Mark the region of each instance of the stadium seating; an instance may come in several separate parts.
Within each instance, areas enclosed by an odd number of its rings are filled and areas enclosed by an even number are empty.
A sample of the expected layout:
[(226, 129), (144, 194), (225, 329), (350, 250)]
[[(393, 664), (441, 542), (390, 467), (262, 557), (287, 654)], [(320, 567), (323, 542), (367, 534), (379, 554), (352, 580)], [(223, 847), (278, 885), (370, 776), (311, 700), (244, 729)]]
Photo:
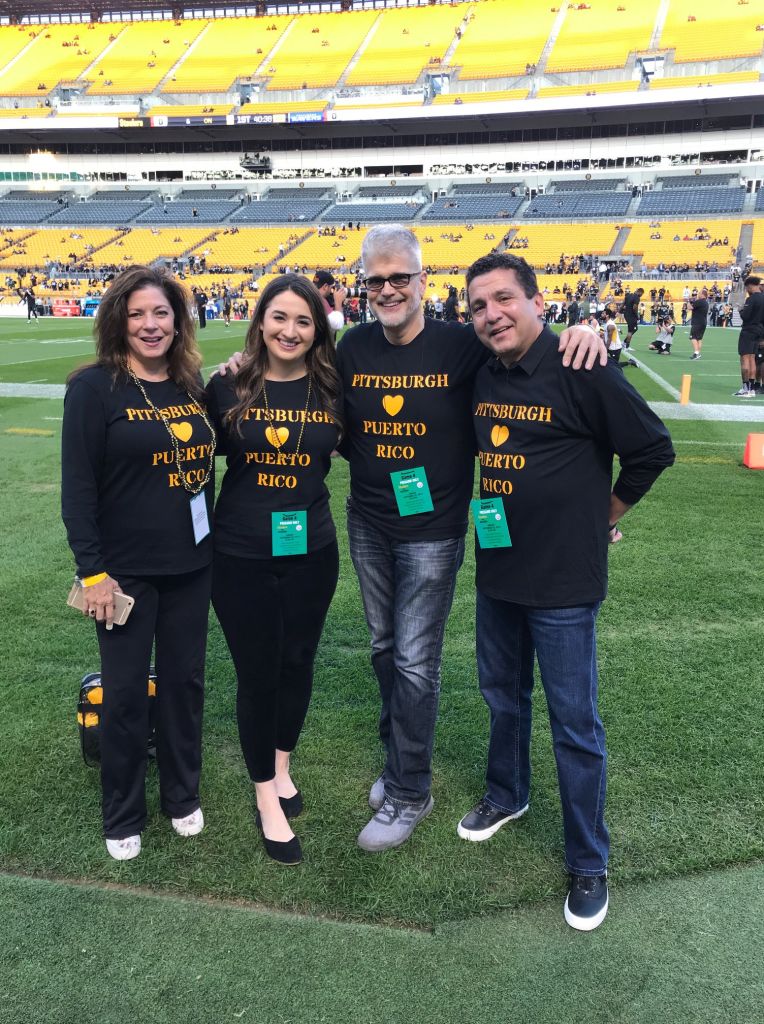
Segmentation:
[[(439, 269), (444, 269), (456, 267), (465, 268), (477, 259), (501, 245), (508, 228), (507, 223), (493, 224), (484, 223), (468, 228), (466, 224), (431, 224), (424, 225), (416, 225), (413, 229), (419, 240), (422, 251), (423, 265)], [(459, 286), (463, 285), (462, 279)]]
[(180, 255), (198, 245), (211, 234), (209, 227), (203, 228), (178, 227), (174, 225), (168, 228), (131, 228), (99, 251), (93, 260), (99, 265), (128, 265), (136, 263), (148, 264), (158, 259), (168, 259)]
[(593, 191), (589, 192), (555, 193), (536, 196), (523, 215), (528, 218), (551, 218), (555, 219), (566, 218), (617, 217), (626, 214), (631, 202), (632, 196), (630, 191), (614, 192)]
[(764, 189), (760, 189), (756, 196), (755, 209), (757, 212), (764, 211)]
[(331, 204), (331, 200), (327, 199), (291, 200), (280, 200), (266, 199), (246, 204), (238, 209), (231, 217), (231, 222), (242, 223), (280, 223), (298, 221), (312, 224)]
[(536, 99), (544, 99), (579, 95), (590, 96), (607, 93), (634, 92), (639, 88), (639, 81), (629, 80), (631, 81), (606, 82), (600, 83), (540, 87), (536, 94)]
[[(123, 26), (112, 46), (88, 71), (87, 78), (92, 84), (88, 91), (88, 95), (147, 94), (153, 91), (205, 29), (207, 23), (201, 20), (189, 20), (178, 23), (166, 21), (156, 24), (149, 22), (136, 22)], [(103, 28), (114, 31), (118, 26), (106, 24)]]
[(731, 184), (733, 177), (730, 173), (704, 173), (700, 174), (667, 176), (656, 178), (656, 185), (660, 185), (663, 190), (721, 186), (727, 187)]
[(569, 257), (575, 254), (609, 255), (618, 233), (618, 227), (609, 223), (575, 223), (514, 224), (517, 229), (515, 238), (528, 240), (527, 248), (509, 249), (510, 252), (523, 257), (536, 268), (544, 268), (548, 263), (557, 264), (562, 253)]
[(383, 221), (392, 221), (396, 222), (413, 219), (425, 204), (417, 201), (405, 203), (351, 203), (337, 204), (333, 206), (323, 214), (322, 220), (326, 222), (339, 223), (351, 220), (355, 223), (359, 221), (367, 225)]
[(189, 189), (184, 189), (174, 197), (176, 201), (196, 202), (205, 201), (223, 201), (227, 202), (236, 200), (241, 193), (240, 189), (217, 188), (213, 186), (209, 188)]
[[(723, 266), (730, 266), (731, 251), (737, 246), (741, 227), (741, 220), (720, 220), (691, 222), (685, 221), (661, 221), (658, 228), (644, 221), (634, 223), (623, 247), (625, 254), (641, 254), (645, 263), (651, 267), (660, 262), (694, 265), (697, 261), (717, 262)], [(708, 247), (708, 242), (694, 239), (695, 228), (702, 226), (707, 227), (712, 239), (728, 237), (728, 245)], [(659, 233), (660, 239), (650, 238)], [(674, 242), (677, 235), (680, 240)]]
[(275, 187), (268, 190), (267, 195), (267, 199), (303, 198), (306, 199), (321, 199), (326, 196), (328, 189), (325, 187)]
[(118, 235), (116, 230), (112, 228), (70, 230), (66, 228), (44, 229), (31, 234), (16, 248), (24, 248), (25, 255), (12, 257), (17, 266), (20, 261), (29, 268), (43, 269), (51, 260), (68, 264), (72, 252), (78, 261), (87, 256), (91, 250), (97, 250)]
[(639, 204), (637, 212), (639, 216), (689, 216), (700, 213), (711, 214), (741, 212), (745, 197), (745, 189), (741, 187), (725, 188), (716, 188), (704, 188), (693, 191), (682, 189), (675, 189), (655, 191), (644, 194)]
[(708, 87), (730, 83), (755, 82), (760, 78), (758, 71), (745, 71), (741, 72), (733, 72), (687, 76), (655, 78), (650, 79), (650, 91), (653, 92), (660, 89), (687, 88), (702, 89)]
[(43, 104), (35, 107), (0, 108), (0, 118), (16, 118), (20, 119), (39, 118), (49, 118), (53, 113), (52, 109), (47, 107)]
[(6, 225), (11, 226), (16, 225), (37, 224), (46, 220), (55, 212), (61, 208), (58, 203), (46, 201), (5, 201), (3, 198), (0, 202), (0, 225)]
[[(279, 246), (283, 245), (285, 249), (302, 239), (308, 231), (308, 227), (298, 228), (282, 227), (273, 228), (241, 228), (232, 234), (223, 230), (219, 231), (199, 242), (193, 249), (194, 254), (205, 256), (208, 265), (230, 266), (239, 271), (245, 267), (265, 264), (279, 257)], [(287, 262), (291, 262), (294, 258), (291, 251), (282, 258)]]
[(387, 186), (383, 185), (360, 186), (354, 195), (360, 198), (371, 198), (404, 197), (416, 195), (422, 191), (422, 186), (418, 185), (391, 185)]
[(456, 196), (440, 197), (424, 212), (422, 220), (437, 221), (441, 220), (466, 222), (471, 220), (506, 219), (514, 216), (524, 201), (524, 196), (513, 197), (509, 194), (481, 195), (460, 194)]
[(123, 200), (118, 200), (75, 203), (63, 208), (58, 207), (49, 220), (50, 224), (81, 225), (93, 224), (125, 225), (136, 219), (139, 214), (151, 207), (149, 203), (138, 201)]
[(524, 195), (525, 191), (525, 186), (523, 182), (514, 181), (516, 182), (507, 182), (461, 183), (453, 185), (451, 189), (451, 195), (492, 195), (497, 194), (504, 195), (511, 194), (514, 189), (518, 195)]
[(525, 74), (527, 65), (538, 63), (556, 17), (555, 4), (540, 5), (532, 0), (484, 0), (473, 7), (471, 19), (456, 47), (451, 63), (460, 69), (459, 78), (463, 81), (517, 76)]
[(154, 193), (150, 191), (133, 191), (132, 188), (127, 196), (124, 190), (99, 190), (93, 193), (89, 196), (89, 200), (94, 201), (123, 201), (127, 198), (131, 201), (145, 201), (149, 200), (153, 197)]
[(23, 49), (31, 44), (40, 31), (40, 27), (23, 26), (0, 26), (0, 68), (4, 68), (21, 53)]
[(159, 203), (150, 207), (140, 214), (136, 219), (138, 223), (171, 224), (184, 224), (203, 223), (216, 224), (224, 221), (237, 209), (242, 205), (240, 201), (229, 202), (223, 201), (176, 201), (169, 203)]
[[(95, 60), (108, 44), (109, 35), (116, 30), (113, 25), (92, 23), (88, 25), (46, 25), (32, 30), (25, 38), (30, 44), (20, 59), (5, 68), (0, 77), (0, 96), (43, 96), (50, 92), (63, 80), (77, 79)], [(8, 28), (1, 31), (15, 35), (16, 29)], [(29, 35), (36, 33), (34, 40), (30, 42)]]
[(584, 69), (623, 68), (630, 52), (649, 48), (660, 0), (643, 0), (639, 3), (617, 0), (587, 0), (586, 5), (568, 4), (566, 15), (546, 66), (547, 72), (553, 73)]
[(293, 19), (289, 16), (269, 16), (265, 18), (245, 17), (219, 18), (209, 22), (198, 44), (174, 70), (170, 80), (162, 86), (166, 94), (220, 93), (229, 92), (238, 78), (254, 76)]
[(365, 229), (338, 231), (335, 235), (323, 235), (313, 232), (293, 250), (283, 257), (284, 262), (289, 265), (307, 266), (311, 271), (322, 268), (343, 273), (360, 259), (361, 245), (366, 232)]
[(0, 197), (4, 201), (35, 202), (55, 202), (66, 199), (73, 200), (73, 193), (64, 191), (39, 191), (11, 190)]
[(455, 37), (455, 31), (466, 10), (466, 6), (455, 8), (440, 5), (423, 8), (390, 9), (379, 14), (379, 20), (368, 44), (346, 78), (348, 86), (406, 83), (415, 83), (425, 67), (439, 64)]
[(548, 188), (554, 188), (555, 192), (601, 192), (620, 190), (626, 186), (626, 179), (607, 178), (605, 179), (563, 179), (550, 181)]
[(492, 103), (513, 101), (526, 99), (528, 92), (528, 87), (478, 92), (455, 92), (440, 94), (434, 97), (433, 104), (437, 106), (482, 103)]
[(763, 22), (761, 4), (720, 3), (716, 0), (670, 0), (668, 11), (658, 46), (663, 50), (675, 49), (675, 62), (710, 61), (745, 56), (761, 55), (764, 40), (761, 33), (755, 31), (756, 25)]
[(312, 88), (328, 87), (336, 83), (360, 46), (378, 16), (376, 11), (357, 11), (344, 13), (307, 14), (295, 19), (283, 43), (265, 71), (269, 78), (267, 85), (268, 90), (299, 89), (304, 82)]

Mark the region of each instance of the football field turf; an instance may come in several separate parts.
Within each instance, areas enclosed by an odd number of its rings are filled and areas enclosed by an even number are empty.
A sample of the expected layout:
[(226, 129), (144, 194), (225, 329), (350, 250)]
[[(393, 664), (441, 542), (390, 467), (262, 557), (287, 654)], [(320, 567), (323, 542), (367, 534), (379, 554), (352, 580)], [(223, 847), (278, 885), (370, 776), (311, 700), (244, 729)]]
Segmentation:
[[(511, 990), (510, 962), (548, 988), (549, 1017), (535, 1009), (528, 976), (516, 990), (530, 1020), (565, 1020), (566, 977), (583, 948), (560, 922), (564, 891), (560, 810), (543, 693), (535, 694), (531, 812), (486, 844), (467, 844), (456, 836), (456, 822), (483, 792), (488, 717), (475, 681), (472, 546), (461, 572), (445, 645), (441, 707), (434, 761), (435, 811), (402, 849), (374, 857), (360, 852), (354, 838), (369, 816), (365, 795), (381, 764), (374, 725), (378, 701), (368, 659), (368, 640), (342, 523), (348, 470), (335, 460), (329, 481), (341, 546), (342, 576), (319, 653), (313, 702), (293, 768), (308, 808), (296, 825), (307, 859), (289, 872), (264, 858), (252, 818), (252, 797), (237, 745), (231, 662), (214, 616), (210, 631), (202, 797), (208, 826), (197, 840), (179, 841), (159, 812), (154, 772), (149, 773), (150, 818), (140, 858), (121, 866), (106, 856), (100, 834), (98, 778), (80, 760), (74, 713), (79, 678), (99, 664), (91, 625), (64, 606), (73, 568), (59, 516), (60, 397), (31, 397), (36, 389), (61, 385), (68, 371), (93, 355), (88, 321), (0, 321), (0, 444), (2, 455), (0, 597), (4, 613), (0, 797), (0, 904), (18, 916), (0, 951), (15, 980), (35, 990), (34, 974), (59, 960), (68, 985), (98, 969), (85, 953), (100, 931), (116, 942), (121, 930), (141, 942), (141, 922), (164, 921), (171, 935), (156, 964), (125, 960), (141, 977), (183, 978), (193, 993), (194, 951), (187, 939), (198, 906), (200, 927), (220, 952), (199, 998), (217, 1014), (200, 1020), (235, 1020), (244, 1004), (207, 993), (211, 977), (236, 988), (225, 961), (246, 975), (237, 943), (249, 928), (271, 937), (257, 955), (306, 956), (318, 980), (314, 1017), (308, 1005), (267, 1014), (250, 1004), (243, 1021), (403, 1020), (407, 963), (426, 963), (434, 986), (439, 961), (460, 990), (428, 1016), (423, 989), (410, 1006), (424, 1020), (459, 1021), (471, 1018), (462, 996), (482, 973)], [(654, 375), (625, 370), (648, 399), (676, 407), (669, 390), (692, 372), (692, 400), (720, 410), (719, 418), (668, 420), (678, 460), (623, 523), (625, 541), (611, 550), (610, 595), (600, 614), (601, 705), (610, 756), (607, 817), (612, 833), (611, 914), (586, 949), (621, 951), (623, 972), (613, 951), (591, 984), (617, 1006), (608, 1017), (576, 995), (590, 1020), (755, 1021), (751, 994), (751, 921), (762, 914), (760, 862), (764, 856), (764, 739), (762, 735), (760, 520), (764, 475), (741, 467), (746, 435), (758, 429), (764, 399), (736, 403), (736, 331), (708, 331), (701, 361), (689, 362), (690, 345), (680, 328), (670, 358), (646, 352), (653, 331), (643, 327), (635, 337), (635, 354)], [(677, 954), (677, 972), (699, 963), (717, 988), (673, 987), (651, 962), (661, 942)], [(211, 324), (200, 338), (207, 370), (243, 342), (245, 325)], [(303, 922), (230, 912), (226, 903), (307, 914)], [(665, 1001), (646, 1005), (642, 976), (661, 977)], [(356, 1017), (337, 1008), (343, 985), (350, 1002), (363, 978)], [(223, 904), (153, 902), (140, 889), (162, 897), (211, 898)], [(720, 920), (736, 933), (731, 948), (718, 953)], [(372, 968), (375, 961), (397, 978), (392, 993)], [(494, 1003), (471, 1015), (474, 1020), (501, 1020)], [(750, 420), (726, 420), (728, 406), (749, 409)], [(45, 939), (33, 945), (24, 927), (24, 914)], [(440, 953), (421, 947), (423, 935), (441, 937)], [(30, 875), (86, 888), (15, 880)], [(15, 1004), (3, 981), (0, 1014)], [(269, 979), (255, 971), (250, 982), (268, 992)], [(84, 1020), (58, 1008), (50, 1021)], [(180, 1006), (167, 1020), (195, 1019)], [(736, 983), (746, 988), (732, 1016)], [(363, 923), (388, 926), (385, 931), (363, 931)], [(82, 893), (98, 889), (91, 907)], [(117, 988), (130, 979), (110, 973)], [(302, 985), (311, 972), (300, 962)]]

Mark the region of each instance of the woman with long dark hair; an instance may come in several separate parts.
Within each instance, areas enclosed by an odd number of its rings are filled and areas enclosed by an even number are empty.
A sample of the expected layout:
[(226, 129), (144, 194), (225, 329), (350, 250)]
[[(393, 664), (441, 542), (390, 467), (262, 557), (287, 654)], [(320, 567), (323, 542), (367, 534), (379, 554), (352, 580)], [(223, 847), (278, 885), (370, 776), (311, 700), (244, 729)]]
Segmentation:
[[(194, 836), (204, 827), (199, 794), (205, 647), (211, 582), (211, 524), (215, 433), (204, 411), (201, 363), (185, 291), (172, 277), (147, 266), (132, 266), (116, 277), (102, 300), (95, 324), (96, 362), (73, 373), (67, 381), (62, 434), (62, 513), (83, 591), (84, 611), (95, 623), (101, 658), (101, 773), (104, 832), (108, 854), (121, 861), (138, 856), (146, 817), (145, 785), (149, 712), (148, 680), (152, 649), (155, 645), (157, 752), (161, 805), (179, 836)], [(136, 601), (125, 624), (114, 627), (114, 594), (120, 590)]]
[(289, 273), (272, 280), (261, 293), (248, 332), (243, 360), (236, 376), (214, 376), (207, 387), (208, 409), (219, 434), (228, 465), (217, 504), (213, 588), (213, 603), (231, 652), (237, 675), (237, 719), (242, 752), (256, 793), (258, 825), (268, 856), (282, 863), (299, 863), (302, 850), (288, 820), (302, 811), (302, 798), (290, 775), (290, 754), (297, 744), (310, 700), (315, 655), (338, 576), (338, 550), (325, 479), (342, 429), (342, 404), (333, 341), (320, 293), (307, 279)]

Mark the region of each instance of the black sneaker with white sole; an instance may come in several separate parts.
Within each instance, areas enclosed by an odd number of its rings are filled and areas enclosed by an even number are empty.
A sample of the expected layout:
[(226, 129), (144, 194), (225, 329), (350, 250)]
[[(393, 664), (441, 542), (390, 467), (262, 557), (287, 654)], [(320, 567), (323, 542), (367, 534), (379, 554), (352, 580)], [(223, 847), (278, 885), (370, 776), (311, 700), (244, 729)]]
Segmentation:
[(607, 876), (584, 876), (572, 874), (570, 888), (564, 907), (564, 914), (566, 922), (575, 929), (583, 931), (593, 930), (601, 924), (607, 913), (609, 899), (608, 895)]
[(511, 813), (495, 808), (485, 797), (458, 823), (457, 832), (461, 838), (475, 842), (483, 841), (492, 837), (503, 825), (524, 815), (528, 809), (528, 804), (516, 812)]

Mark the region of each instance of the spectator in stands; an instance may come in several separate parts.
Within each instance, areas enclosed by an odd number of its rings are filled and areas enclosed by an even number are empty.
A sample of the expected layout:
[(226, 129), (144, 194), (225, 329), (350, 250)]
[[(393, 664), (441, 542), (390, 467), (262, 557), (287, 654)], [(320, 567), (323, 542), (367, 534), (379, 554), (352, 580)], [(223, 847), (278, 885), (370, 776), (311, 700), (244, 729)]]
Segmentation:
[[(709, 311), (708, 294), (708, 289), (704, 287), (701, 291), (699, 297), (691, 302), (692, 311), (690, 323), (690, 339), (693, 349), (692, 360), (696, 360), (701, 358), (702, 343), (707, 324)], [(683, 306), (683, 324), (687, 315)]]
[(738, 345), (741, 367), (742, 385), (734, 397), (751, 398), (756, 396), (756, 360), (761, 344), (764, 339), (764, 293), (762, 293), (761, 279), (757, 276), (749, 276), (743, 281), (747, 299), (739, 311), (742, 323)]

